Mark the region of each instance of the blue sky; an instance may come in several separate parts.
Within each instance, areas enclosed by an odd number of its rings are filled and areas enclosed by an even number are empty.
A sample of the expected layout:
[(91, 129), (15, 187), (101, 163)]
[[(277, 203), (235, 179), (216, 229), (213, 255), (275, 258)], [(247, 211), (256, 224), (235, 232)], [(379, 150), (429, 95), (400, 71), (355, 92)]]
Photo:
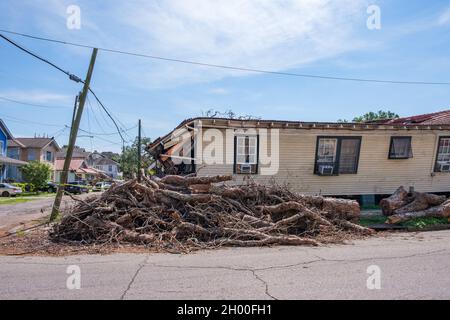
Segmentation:
[[(414, 81), (450, 82), (450, 2), (413, 0), (379, 1), (353, 0), (213, 1), (200, 0), (172, 1), (56, 1), (23, 1), (1, 0), (0, 5), (0, 28), (35, 35), (91, 45), (173, 58), (260, 69), (332, 76)], [(450, 86), (403, 85), (322, 80), (232, 71), (134, 57), (99, 51), (91, 86), (125, 128), (133, 128), (141, 117), (145, 135), (153, 139), (168, 132), (185, 118), (198, 116), (209, 109), (232, 110), (237, 114), (257, 116), (261, 118), (312, 121), (332, 121), (386, 108), (404, 116), (450, 109)], [(70, 123), (73, 99), (82, 86), (67, 79), (64, 75), (2, 41), (0, 45), (0, 97), (56, 108), (41, 108), (12, 103), (0, 99), (0, 114), (15, 136), (55, 135), (61, 146), (67, 142), (69, 132), (63, 127)], [(91, 54), (90, 50), (38, 41), (6, 34), (13, 40), (84, 79)], [(82, 133), (77, 143), (89, 150), (120, 150), (121, 141), (117, 135), (104, 135), (114, 132), (114, 128), (91, 97), (80, 128), (98, 133), (93, 139)], [(367, 6), (377, 4), (381, 10), (381, 30), (369, 30), (366, 26)], [(66, 28), (68, 5), (78, 5), (81, 10), (81, 26), (79, 30)], [(135, 128), (127, 132), (130, 140), (138, 132)]]

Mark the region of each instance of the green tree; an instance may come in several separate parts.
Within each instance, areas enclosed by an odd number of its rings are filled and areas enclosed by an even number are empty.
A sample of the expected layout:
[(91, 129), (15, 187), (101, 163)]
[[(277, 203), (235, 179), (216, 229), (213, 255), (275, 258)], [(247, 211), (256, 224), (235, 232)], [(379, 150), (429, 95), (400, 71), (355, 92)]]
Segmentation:
[(41, 188), (45, 186), (46, 183), (50, 177), (51, 171), (51, 167), (47, 164), (36, 161), (32, 161), (22, 167), (21, 168), (22, 176), (25, 182), (29, 183), (32, 187), (32, 190), (36, 192)]
[[(113, 157), (113, 160), (119, 163), (124, 176), (124, 178), (131, 178), (135, 175), (137, 175), (138, 167), (138, 139), (136, 138), (133, 144), (125, 147), (122, 154), (117, 156), (117, 155)], [(151, 143), (151, 139), (146, 137), (141, 137), (141, 147), (142, 153), (141, 162), (141, 166), (144, 170), (149, 167), (153, 161), (152, 157), (150, 155), (146, 150), (146, 146)]]
[(394, 119), (399, 118), (399, 115), (393, 112), (389, 111), (386, 111), (380, 110), (377, 112), (369, 112), (361, 116), (355, 117), (352, 122), (362, 122), (379, 120), (383, 120)]

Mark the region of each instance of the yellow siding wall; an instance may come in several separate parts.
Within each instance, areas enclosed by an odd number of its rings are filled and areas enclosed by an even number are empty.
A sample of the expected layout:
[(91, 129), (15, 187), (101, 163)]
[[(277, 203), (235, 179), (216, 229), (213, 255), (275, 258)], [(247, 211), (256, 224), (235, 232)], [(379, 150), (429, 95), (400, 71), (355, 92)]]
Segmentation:
[[(401, 185), (408, 187), (413, 186), (417, 191), (430, 192), (450, 192), (450, 173), (433, 173), (438, 140), (438, 136), (450, 136), (450, 131), (416, 130), (373, 130), (367, 131), (308, 129), (280, 129), (280, 146), (279, 169), (277, 174), (271, 176), (257, 175), (250, 175), (258, 183), (268, 183), (287, 184), (296, 191), (309, 194), (340, 195), (389, 194)], [(358, 173), (335, 176), (320, 176), (313, 174), (315, 158), (317, 137), (322, 135), (329, 136), (362, 136)], [(388, 155), (391, 136), (412, 136), (413, 158), (404, 160), (389, 160)], [(233, 174), (233, 164), (203, 164), (197, 166), (199, 175)], [(233, 160), (234, 148), (234, 139), (225, 139), (223, 143), (226, 147), (226, 155)], [(234, 175), (234, 184), (242, 184), (246, 175)], [(210, 143), (204, 143), (204, 148)], [(215, 144), (220, 145), (220, 140)], [(206, 155), (205, 160), (209, 160)]]

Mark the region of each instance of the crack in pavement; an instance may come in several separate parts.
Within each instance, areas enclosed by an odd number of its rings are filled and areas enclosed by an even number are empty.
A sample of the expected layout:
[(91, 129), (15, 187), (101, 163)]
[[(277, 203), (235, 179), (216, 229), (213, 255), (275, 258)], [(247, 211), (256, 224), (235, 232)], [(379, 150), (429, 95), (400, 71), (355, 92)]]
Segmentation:
[(148, 254), (144, 260), (140, 263), (137, 269), (127, 286), (127, 287), (123, 293), (120, 298), (120, 300), (124, 300), (125, 297), (131, 288), (136, 278), (145, 265), (146, 266), (150, 257), (150, 254)]
[(221, 269), (235, 271), (242, 271), (251, 272), (255, 279), (261, 282), (265, 287), (265, 294), (269, 297), (274, 300), (279, 300), (269, 292), (269, 285), (261, 276), (256, 273), (259, 271), (264, 271), (274, 269), (282, 269), (311, 264), (318, 262), (349, 262), (347, 263), (360, 262), (374, 260), (406, 259), (413, 257), (427, 256), (448, 251), (448, 249), (441, 249), (428, 252), (414, 254), (398, 257), (378, 257), (374, 258), (352, 259), (347, 260), (345, 259), (327, 259), (314, 254), (317, 259), (293, 264), (277, 266), (273, 266), (261, 268), (241, 267), (212, 266), (186, 266), (174, 265), (148, 264), (151, 266), (164, 268), (187, 269), (185, 268), (196, 269)]
[(274, 300), (279, 300), (271, 294), (270, 295), (268, 283), (258, 275), (256, 274), (257, 270), (257, 269), (243, 267), (239, 268), (230, 267), (222, 266), (177, 266), (165, 265), (155, 264), (153, 263), (148, 265), (155, 267), (167, 268), (187, 269), (220, 269), (234, 271), (246, 272), (250, 272), (253, 276), (253, 277), (264, 285), (265, 289), (265, 294), (270, 298)]
[(267, 282), (263, 279), (262, 278), (261, 276), (257, 275), (256, 271), (254, 270), (248, 270), (251, 271), (254, 277), (260, 281), (265, 285), (265, 294), (271, 298), (271, 299), (275, 300), (279, 300), (279, 299), (272, 295), (269, 291), (269, 286)]
[(194, 269), (223, 269), (237, 271), (263, 271), (273, 269), (281, 269), (294, 267), (304, 265), (312, 264), (318, 262), (350, 262), (348, 263), (378, 260), (405, 259), (409, 258), (414, 257), (426, 256), (444, 252), (450, 249), (440, 249), (433, 251), (402, 256), (382, 257), (375, 257), (356, 259), (328, 259), (315, 254), (313, 255), (318, 259), (285, 265), (272, 266), (259, 268), (243, 267), (212, 266), (180, 265), (169, 265), (157, 264), (153, 263), (148, 265), (157, 267), (168, 268), (178, 268), (183, 269), (187, 268)]
[(441, 250), (436, 250), (428, 252), (408, 255), (404, 256), (396, 257), (395, 256), (391, 257), (375, 257), (356, 259), (329, 259), (321, 257), (315, 254), (313, 255), (318, 259), (309, 261), (292, 264), (287, 265), (273, 266), (253, 269), (256, 271), (262, 271), (274, 269), (282, 269), (294, 267), (304, 265), (312, 264), (318, 262), (345, 262), (350, 263), (367, 261), (378, 260), (404, 259), (415, 257), (426, 256), (444, 252), (449, 250), (447, 249), (439, 249)]

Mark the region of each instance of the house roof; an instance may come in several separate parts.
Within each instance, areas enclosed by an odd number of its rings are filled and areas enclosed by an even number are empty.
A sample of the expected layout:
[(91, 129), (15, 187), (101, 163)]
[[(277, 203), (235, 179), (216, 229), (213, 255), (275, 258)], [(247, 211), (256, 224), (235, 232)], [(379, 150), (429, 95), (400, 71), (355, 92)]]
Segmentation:
[[(84, 163), (84, 159), (73, 159), (70, 163), (69, 170), (71, 171), (75, 171), (83, 167), (87, 167)], [(55, 164), (55, 170), (60, 171), (62, 171), (64, 166), (65, 159), (56, 159)]]
[(98, 158), (100, 159), (96, 159), (93, 164), (96, 165), (117, 165), (119, 164), (115, 161), (107, 158)]
[(56, 141), (55, 141), (53, 137), (51, 138), (44, 138), (38, 137), (40, 138), (14, 138), (8, 141), (8, 146), (12, 147), (33, 148), (38, 148), (40, 149), (45, 147), (48, 145), (53, 143), (56, 149), (60, 151), (60, 148)]
[(8, 147), (17, 147), (26, 148), (26, 146), (19, 141), (15, 139), (12, 139), (8, 140)]
[(14, 164), (17, 165), (24, 165), (28, 164), (27, 162), (11, 158), (4, 156), (0, 156), (0, 163)]
[(4, 122), (2, 121), (4, 120), (0, 119), (0, 130), (2, 130), (6, 135), (7, 139), (13, 139), (13, 137), (11, 133)]
[(201, 121), (204, 127), (233, 128), (262, 128), (285, 129), (289, 128), (306, 129), (327, 129), (368, 130), (379, 129), (383, 130), (390, 129), (430, 129), (441, 130), (443, 129), (450, 130), (450, 109), (445, 111), (405, 118), (380, 121), (370, 122), (306, 122), (302, 121), (243, 119), (200, 117), (186, 119), (170, 132), (164, 136), (155, 139), (152, 143), (147, 146), (147, 150), (153, 150), (159, 145), (171, 140), (173, 133), (177, 130), (183, 128), (191, 128), (196, 121)]
[[(91, 153), (90, 152), (86, 152), (85, 149), (77, 147), (75, 147), (73, 151), (72, 158), (80, 158), (84, 159), (88, 157)], [(66, 157), (67, 149), (68, 148), (62, 148), (61, 151), (56, 153), (56, 157), (64, 159)]]
[(450, 125), (450, 110), (445, 110), (443, 111), (407, 117), (400, 118), (388, 120), (383, 122), (385, 124), (410, 125), (412, 124), (417, 125)]

